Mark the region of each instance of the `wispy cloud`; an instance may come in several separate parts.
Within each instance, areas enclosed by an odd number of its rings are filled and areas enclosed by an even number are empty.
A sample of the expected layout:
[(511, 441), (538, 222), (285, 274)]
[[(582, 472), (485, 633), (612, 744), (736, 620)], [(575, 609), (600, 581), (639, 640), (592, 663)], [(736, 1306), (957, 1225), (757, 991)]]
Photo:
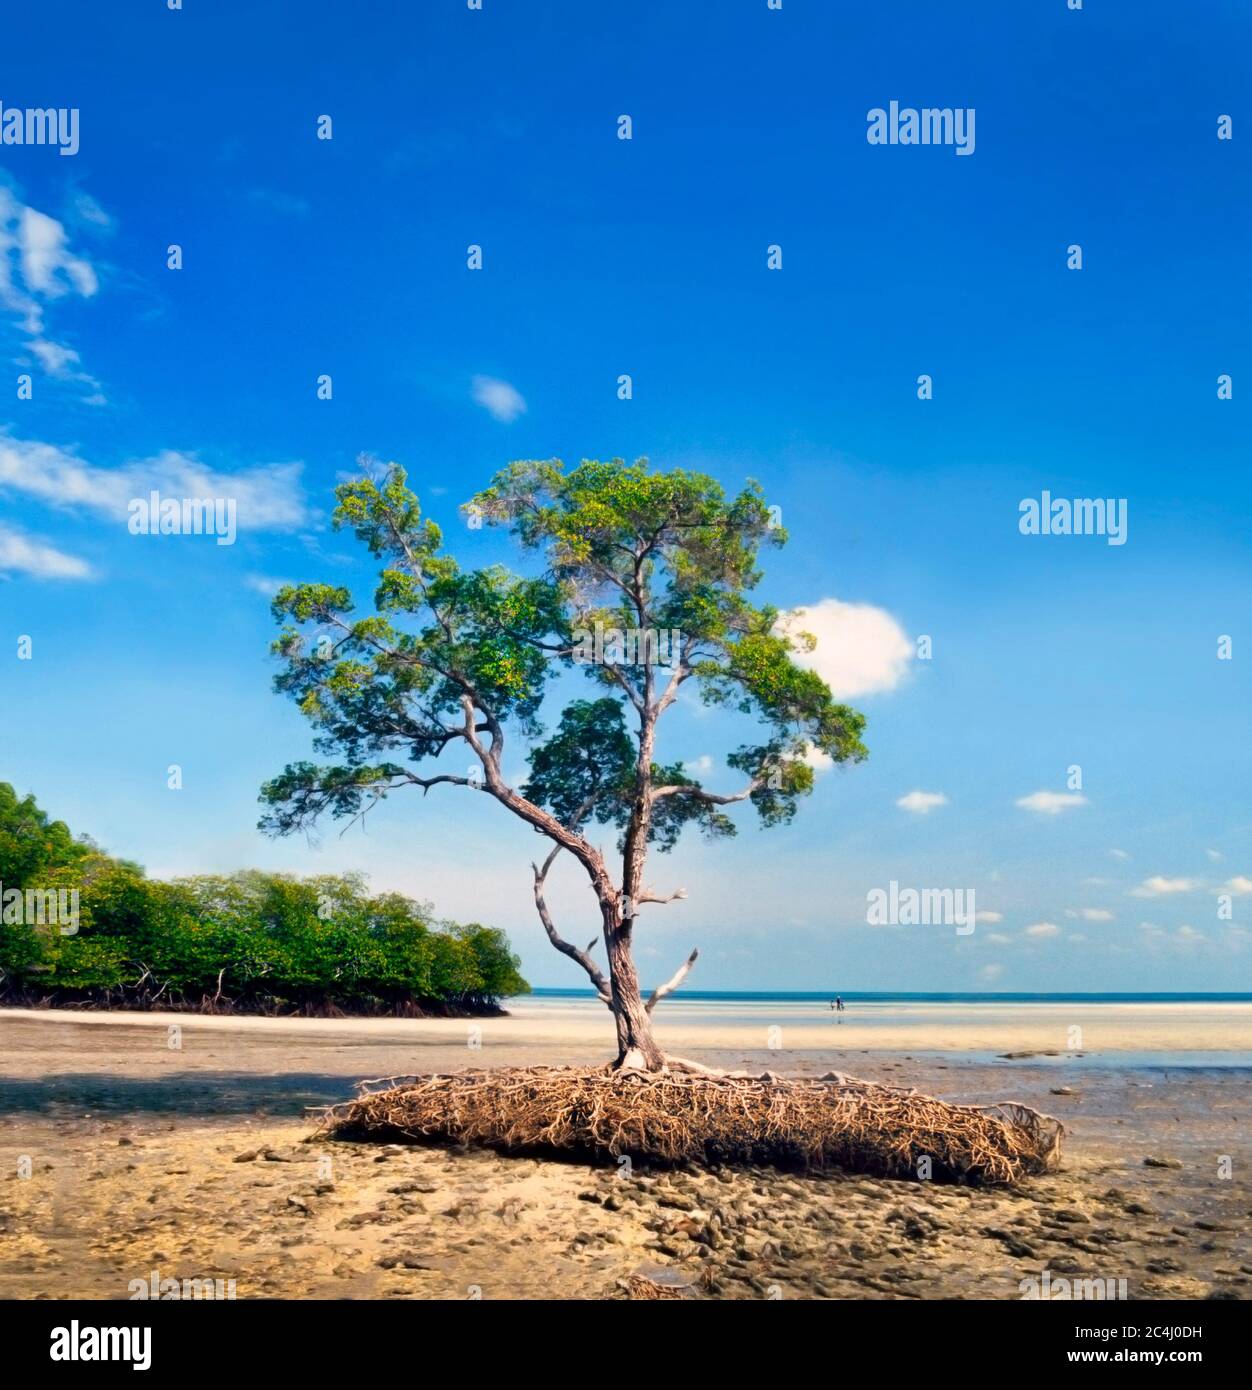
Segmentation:
[(44, 324), (48, 304), (69, 294), (88, 299), (98, 293), (99, 279), (89, 259), (70, 250), (65, 226), (56, 219), (20, 201), (10, 188), (0, 184), (0, 305), (16, 317), (18, 327), (29, 350), (48, 375), (88, 386), (93, 404), (104, 399), (97, 379), (81, 369), (79, 353), (48, 335)]
[(38, 579), (80, 580), (92, 578), (92, 568), (84, 561), (26, 536), (12, 528), (0, 524), (0, 574), (19, 573)]
[(1054, 937), (1060, 934), (1060, 927), (1053, 923), (1045, 921), (1025, 927), (1025, 934), (1031, 938), (1042, 939)]
[(216, 471), (191, 454), (168, 450), (150, 459), (133, 461), (112, 469), (96, 466), (57, 446), (37, 441), (18, 440), (0, 431), (0, 489), (20, 492), (56, 509), (83, 509), (121, 520), (125, 520), (129, 501), (146, 497), (153, 489), (170, 498), (234, 498), (240, 529), (287, 531), (303, 526), (308, 516), (300, 480), (302, 464), (295, 462), (261, 465), (232, 472)]
[(272, 598), (285, 585), (286, 581), (258, 574), (249, 574), (244, 577), (243, 583), (247, 588), (268, 598)]
[(1056, 816), (1067, 810), (1087, 804), (1087, 799), (1083, 794), (1075, 792), (1059, 792), (1040, 790), (1017, 799), (1014, 805), (1038, 814)]
[[(854, 698), (895, 689), (905, 677), (915, 648), (894, 617), (884, 609), (869, 604), (844, 602), (831, 596), (812, 604), (780, 614), (776, 629), (791, 638), (799, 648), (792, 656), (796, 663), (819, 674), (837, 698)], [(805, 633), (815, 641), (810, 651)]]
[(932, 809), (949, 804), (946, 794), (936, 792), (928, 792), (920, 790), (913, 790), (898, 798), (895, 804), (899, 807), (914, 814), (927, 815)]
[(105, 210), (94, 197), (80, 190), (74, 197), (70, 222), (87, 223), (103, 232), (112, 232), (116, 227), (115, 221)]
[(1252, 879), (1245, 875), (1236, 875), (1226, 881), (1224, 885), (1215, 891), (1221, 893), (1223, 892), (1237, 896), (1242, 896), (1252, 893)]
[(1160, 897), (1193, 891), (1201, 885), (1197, 880), (1183, 877), (1172, 878), (1156, 875), (1147, 878), (1131, 892), (1135, 897)]
[(483, 407), (498, 421), (510, 423), (527, 410), (526, 401), (517, 389), (508, 382), (487, 376), (477, 375), (472, 380), (472, 395), (475, 402)]

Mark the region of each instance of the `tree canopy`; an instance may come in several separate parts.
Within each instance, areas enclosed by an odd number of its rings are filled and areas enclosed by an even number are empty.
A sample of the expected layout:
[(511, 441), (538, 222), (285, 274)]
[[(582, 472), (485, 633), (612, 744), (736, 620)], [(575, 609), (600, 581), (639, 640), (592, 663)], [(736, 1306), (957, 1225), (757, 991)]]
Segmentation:
[[(382, 564), (371, 611), (359, 616), (347, 587), (314, 583), (287, 586), (273, 600), (283, 630), (274, 649), (283, 662), (276, 688), (294, 699), (314, 727), (316, 750), (334, 761), (293, 763), (263, 787), (265, 829), (280, 834), (311, 826), (323, 815), (354, 817), (396, 788), (479, 787), (553, 843), (548, 858), (534, 869), (536, 906), (552, 944), (582, 965), (619, 1025), (619, 1056), (663, 1065), (649, 1032), (629, 949), (635, 918), (642, 903), (670, 901), (647, 890), (642, 878), (647, 849), (670, 850), (688, 824), (713, 837), (735, 833), (725, 806), (749, 801), (766, 827), (787, 823), (814, 786), (814, 760), (853, 764), (866, 756), (863, 715), (836, 700), (821, 677), (794, 659), (815, 641), (748, 596), (760, 581), (759, 552), (787, 539), (755, 482), (729, 498), (716, 479), (687, 470), (653, 471), (646, 460), (583, 461), (569, 472), (556, 460), (511, 463), (463, 508), (469, 525), (505, 527), (538, 564), (525, 575), (498, 565), (464, 571), (444, 548), (442, 531), (422, 513), (399, 465), (340, 485), (334, 524), (351, 529)], [(689, 682), (705, 703), (752, 722), (756, 732), (726, 759), (744, 777), (739, 791), (717, 794), (684, 770), (684, 763), (656, 761), (657, 724)], [(609, 963), (607, 980), (589, 955), (559, 937), (542, 898), (544, 876), (561, 850), (583, 865), (596, 896)], [(569, 703), (545, 738), (544, 696), (556, 673), (582, 668), (598, 696)], [(509, 731), (527, 742), (531, 774), (521, 787), (510, 786), (501, 766)], [(593, 823), (620, 829), (621, 873), (612, 871), (583, 831)], [(467, 745), (482, 772), (455, 770), (440, 758), (455, 745)]]
[[(430, 905), (396, 894), (371, 894), (359, 874), (301, 877), (253, 871), (163, 881), (148, 879), (139, 866), (111, 857), (40, 810), (32, 796), (19, 800), (9, 784), (0, 785), (0, 998), (175, 1006), (211, 999), (221, 1006), (247, 1009), (375, 1012), (438, 1007), (480, 1008), (528, 989), (503, 933), (486, 926), (439, 921)], [(82, 907), (73, 934), (28, 919), (23, 890), (76, 890)]]

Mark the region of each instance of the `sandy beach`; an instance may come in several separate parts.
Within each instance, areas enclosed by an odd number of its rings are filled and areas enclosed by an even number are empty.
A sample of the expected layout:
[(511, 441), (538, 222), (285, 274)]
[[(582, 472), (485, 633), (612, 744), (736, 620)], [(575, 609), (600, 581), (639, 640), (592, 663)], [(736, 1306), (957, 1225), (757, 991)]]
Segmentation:
[(237, 1298), (628, 1298), (640, 1274), (697, 1298), (1022, 1298), (1024, 1279), (1125, 1279), (1128, 1298), (1243, 1298), (1252, 1284), (1248, 1238), (1251, 1072), (1240, 1064), (1252, 1040), (1252, 1010), (1246, 1005), (923, 1005), (857, 1010), (839, 1023), (820, 1010), (668, 1001), (658, 1027), (666, 1048), (717, 1065), (806, 1076), (832, 1069), (919, 1088), (957, 1102), (1019, 1100), (1060, 1117), (1068, 1131), (1061, 1171), (1006, 1192), (832, 1174), (658, 1172), (419, 1147), (312, 1141), (316, 1108), (349, 1097), (356, 1080), (466, 1067), (597, 1062), (609, 1049), (608, 1015), (583, 1000), (530, 999), (511, 1003), (509, 1017), (483, 1020), (305, 1020), (7, 1011), (0, 1014), (0, 1297), (126, 1299), (132, 1279), (233, 1279)]
[[(668, 999), (655, 1017), (657, 1036), (666, 1050), (726, 1064), (733, 1054), (785, 1071), (803, 1071), (835, 1053), (954, 1053), (988, 1060), (1011, 1052), (1110, 1062), (1178, 1058), (1193, 1065), (1209, 1054), (1226, 1065), (1252, 1058), (1252, 1003), (1022, 1003), (988, 1004), (896, 1002), (858, 1005), (838, 1017), (822, 1002)], [(401, 1070), (459, 1069), (467, 1065), (584, 1064), (611, 1046), (612, 1034), (608, 1012), (592, 998), (536, 997), (509, 1000), (505, 1017), (409, 1020), (392, 1018), (308, 1019), (150, 1012), (0, 1010), (0, 1030), (15, 1029), (13, 1048), (22, 1049), (25, 1023), (46, 1020), (61, 1028), (140, 1030), (140, 1036), (163, 1034), (171, 1025), (182, 1029), (187, 1064), (200, 1067), (227, 1055), (234, 1039), (256, 1035), (287, 1040), (296, 1056), (304, 1042), (315, 1040), (321, 1056), (326, 1048), (369, 1049), (376, 1056), (402, 1060)], [(105, 1066), (113, 1055), (147, 1047), (135, 1038), (104, 1033)]]

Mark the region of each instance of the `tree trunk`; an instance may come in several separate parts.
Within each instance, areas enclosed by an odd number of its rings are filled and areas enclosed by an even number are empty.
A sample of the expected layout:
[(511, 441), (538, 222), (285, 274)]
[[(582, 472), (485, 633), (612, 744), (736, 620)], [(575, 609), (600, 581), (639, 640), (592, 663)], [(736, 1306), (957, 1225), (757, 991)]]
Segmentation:
[(605, 936), (610, 971), (611, 1007), (617, 1032), (618, 1055), (614, 1064), (616, 1069), (630, 1068), (658, 1072), (665, 1067), (665, 1057), (653, 1038), (651, 1020), (640, 994), (638, 979), (631, 953), (631, 922), (618, 923), (615, 907), (605, 912)]
[(615, 1067), (655, 1071), (663, 1070), (667, 1060), (653, 1039), (651, 1018), (641, 998), (631, 948), (636, 900), (639, 894), (651, 820), (650, 790), (655, 718), (651, 709), (652, 691), (651, 668), (646, 669), (644, 695), (647, 708), (641, 717), (634, 803), (623, 843), (623, 877), (620, 903), (602, 903), (609, 965), (612, 1007), (617, 1028), (619, 1053)]

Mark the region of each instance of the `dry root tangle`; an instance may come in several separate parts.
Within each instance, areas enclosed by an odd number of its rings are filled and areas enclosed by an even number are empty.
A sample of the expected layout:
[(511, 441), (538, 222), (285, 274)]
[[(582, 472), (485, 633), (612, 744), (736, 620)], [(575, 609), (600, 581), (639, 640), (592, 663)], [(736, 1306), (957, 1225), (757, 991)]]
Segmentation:
[(622, 1155), (665, 1164), (770, 1164), (793, 1167), (832, 1167), (884, 1176), (917, 1178), (927, 1171), (935, 1180), (1003, 1185), (1049, 1170), (1057, 1164), (1063, 1127), (1056, 1119), (1010, 1101), (990, 1106), (956, 1106), (905, 1088), (880, 1085), (833, 1073), (817, 1080), (673, 1071), (647, 1072), (534, 1067), (363, 1081), (359, 1097), (326, 1112), (318, 1135), (478, 1144), (510, 1152), (553, 1152), (614, 1158)]

